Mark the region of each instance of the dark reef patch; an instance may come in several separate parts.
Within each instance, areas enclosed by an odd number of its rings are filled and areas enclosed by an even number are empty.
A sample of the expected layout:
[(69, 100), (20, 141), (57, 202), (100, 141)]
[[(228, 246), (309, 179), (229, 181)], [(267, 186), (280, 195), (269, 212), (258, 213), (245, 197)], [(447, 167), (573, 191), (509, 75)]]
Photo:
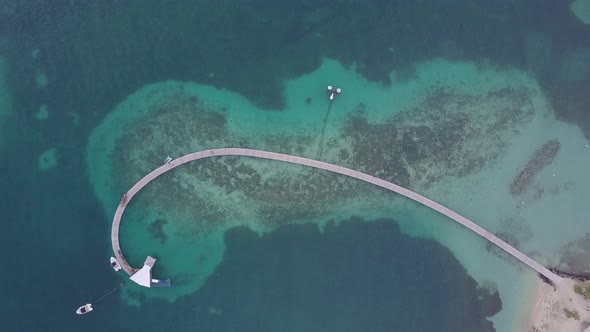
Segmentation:
[(339, 138), (350, 143), (351, 153), (338, 153), (338, 164), (350, 165), (354, 168), (404, 186), (411, 187), (415, 182), (427, 186), (446, 176), (465, 176), (482, 168), (486, 163), (495, 159), (509, 143), (508, 137), (518, 130), (518, 126), (532, 117), (533, 111), (529, 92), (524, 89), (500, 89), (491, 91), (483, 95), (465, 95), (439, 90), (426, 97), (422, 103), (414, 108), (394, 115), (386, 123), (369, 123), (366, 118), (366, 110), (364, 105), (358, 105), (355, 114), (349, 117)]
[(481, 299), (482, 310), (486, 317), (490, 317), (502, 310), (502, 302), (497, 288), (479, 287), (478, 290), (479, 294), (479, 298)]
[(163, 244), (166, 243), (168, 237), (164, 230), (164, 226), (168, 223), (168, 221), (164, 219), (157, 219), (148, 225), (148, 231), (152, 236)]
[[(168, 154), (173, 154), (177, 151), (190, 152), (195, 151), (191, 146), (193, 140), (202, 144), (213, 144), (220, 145), (227, 144), (230, 138), (223, 110), (214, 109), (200, 101), (197, 97), (185, 93), (180, 89), (171, 89), (170, 93), (161, 95), (157, 101), (148, 105), (150, 117), (145, 117), (133, 124), (117, 142), (113, 158), (113, 168), (117, 170), (117, 179), (116, 183), (121, 184), (122, 188), (127, 188), (132, 185), (155, 167), (161, 164)], [(135, 164), (135, 167), (130, 168), (130, 158), (137, 158), (151, 163)], [(164, 140), (150, 140), (146, 147), (146, 140), (156, 135), (167, 138)], [(134, 151), (133, 157), (128, 151)], [(142, 149), (136, 149), (139, 145)]]
[(512, 195), (516, 196), (521, 194), (530, 187), (533, 182), (535, 176), (553, 161), (560, 149), (560, 143), (556, 138), (547, 142), (540, 147), (527, 162), (527, 163), (522, 170), (520, 170), (518, 174), (511, 184), (510, 189)]

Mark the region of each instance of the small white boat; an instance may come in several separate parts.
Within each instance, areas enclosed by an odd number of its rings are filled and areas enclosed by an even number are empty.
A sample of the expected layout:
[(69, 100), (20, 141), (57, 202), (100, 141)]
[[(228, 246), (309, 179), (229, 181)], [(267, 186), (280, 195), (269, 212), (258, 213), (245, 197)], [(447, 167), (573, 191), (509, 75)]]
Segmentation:
[(92, 304), (88, 303), (80, 307), (76, 310), (76, 313), (79, 315), (86, 314), (92, 311), (93, 311)]
[(110, 257), (110, 261), (112, 268), (116, 271), (117, 271), (121, 270), (121, 266), (118, 261), (114, 257)]

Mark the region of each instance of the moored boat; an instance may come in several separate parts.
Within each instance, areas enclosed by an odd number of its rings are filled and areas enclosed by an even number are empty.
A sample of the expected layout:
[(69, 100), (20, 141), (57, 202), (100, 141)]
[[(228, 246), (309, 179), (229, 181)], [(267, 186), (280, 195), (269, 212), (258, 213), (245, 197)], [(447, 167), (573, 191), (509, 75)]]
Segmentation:
[(90, 312), (93, 311), (92, 304), (88, 303), (80, 307), (76, 310), (76, 313), (79, 315), (85, 314)]
[(121, 266), (118, 261), (114, 257), (110, 257), (110, 261), (111, 265), (115, 271), (117, 271), (121, 270)]

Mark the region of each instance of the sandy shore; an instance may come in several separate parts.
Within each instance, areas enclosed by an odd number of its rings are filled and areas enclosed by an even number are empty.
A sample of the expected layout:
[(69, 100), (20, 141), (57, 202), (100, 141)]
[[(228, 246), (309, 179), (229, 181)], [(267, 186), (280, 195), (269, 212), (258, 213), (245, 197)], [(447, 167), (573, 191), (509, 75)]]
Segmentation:
[[(590, 301), (585, 300), (582, 296), (574, 292), (573, 287), (576, 282), (573, 280), (564, 278), (562, 283), (556, 288), (540, 281), (536, 294), (536, 299), (531, 309), (528, 322), (527, 332), (531, 332), (535, 331), (542, 332), (556, 331), (563, 332), (571, 332), (590, 331)], [(566, 315), (566, 310), (572, 311), (577, 311), (579, 315), (579, 319), (569, 318)]]

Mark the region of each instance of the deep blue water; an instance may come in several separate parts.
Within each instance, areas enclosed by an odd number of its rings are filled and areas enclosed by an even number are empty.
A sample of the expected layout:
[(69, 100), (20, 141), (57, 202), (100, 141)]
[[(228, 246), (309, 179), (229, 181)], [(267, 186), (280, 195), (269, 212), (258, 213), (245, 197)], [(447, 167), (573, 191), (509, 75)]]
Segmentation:
[[(361, 220), (345, 221), (338, 227), (328, 226), (322, 234), (314, 224), (286, 226), (262, 238), (247, 229), (234, 229), (227, 234), (228, 252), (217, 272), (189, 303), (195, 309), (194, 322), (206, 330), (215, 331), (231, 331), (237, 328), (244, 331), (414, 331), (493, 331), (492, 324), (483, 318), (500, 310), (501, 304), (497, 293), (490, 297), (485, 290), (479, 291), (475, 282), (447, 249), (433, 241), (403, 236), (393, 221), (376, 221), (368, 223)], [(217, 310), (219, 314), (211, 314), (209, 308)]]
[[(5, 331), (126, 331), (141, 328), (147, 331), (175, 330), (244, 331), (376, 330), (396, 326), (399, 330), (438, 331), (416, 306), (425, 306), (454, 332), (456, 319), (466, 319), (461, 326), (480, 330), (487, 309), (476, 302), (477, 286), (446, 250), (432, 242), (401, 236), (392, 223), (346, 224), (320, 234), (311, 226), (289, 226), (259, 240), (243, 229), (228, 233), (228, 257), (219, 268), (221, 276), (212, 278), (200, 292), (171, 304), (148, 302), (140, 311), (121, 305), (114, 296), (105, 299), (96, 313), (80, 318), (71, 314), (84, 300), (96, 298), (120, 282), (104, 262), (109, 252), (109, 220), (92, 194), (84, 169), (85, 140), (89, 132), (114, 105), (143, 84), (169, 79), (188, 80), (224, 87), (244, 94), (257, 105), (279, 107), (283, 104), (281, 81), (318, 67), (322, 56), (333, 57), (348, 65), (354, 62), (367, 78), (387, 83), (386, 73), (396, 69), (412, 76), (411, 62), (436, 56), (458, 59), (488, 59), (499, 65), (511, 65), (532, 69), (562, 116), (589, 132), (590, 118), (588, 94), (583, 93), (590, 82), (560, 82), (553, 69), (561, 53), (588, 45), (590, 29), (572, 18), (568, 8), (559, 1), (386, 1), (155, 1), (33, 1), (0, 1), (0, 53), (11, 67), (9, 82), (13, 89), (17, 113), (16, 136), (0, 164), (0, 248), (4, 254), (0, 313)], [(538, 67), (522, 46), (529, 31), (540, 31), (552, 41), (553, 53)], [(44, 174), (36, 166), (39, 152), (57, 145), (63, 158), (59, 168)], [(39, 67), (44, 69), (51, 81), (46, 89), (35, 89), (34, 78)], [(31, 116), (45, 102), (52, 115), (42, 124)], [(66, 126), (72, 111), (81, 113), (79, 127)], [(457, 302), (458, 311), (440, 305), (441, 300)], [(310, 36), (320, 33), (328, 37), (320, 45)], [(222, 308), (221, 315), (210, 314), (208, 307)], [(38, 59), (30, 57), (33, 47), (41, 49)], [(400, 305), (401, 296), (412, 302), (412, 307)]]

